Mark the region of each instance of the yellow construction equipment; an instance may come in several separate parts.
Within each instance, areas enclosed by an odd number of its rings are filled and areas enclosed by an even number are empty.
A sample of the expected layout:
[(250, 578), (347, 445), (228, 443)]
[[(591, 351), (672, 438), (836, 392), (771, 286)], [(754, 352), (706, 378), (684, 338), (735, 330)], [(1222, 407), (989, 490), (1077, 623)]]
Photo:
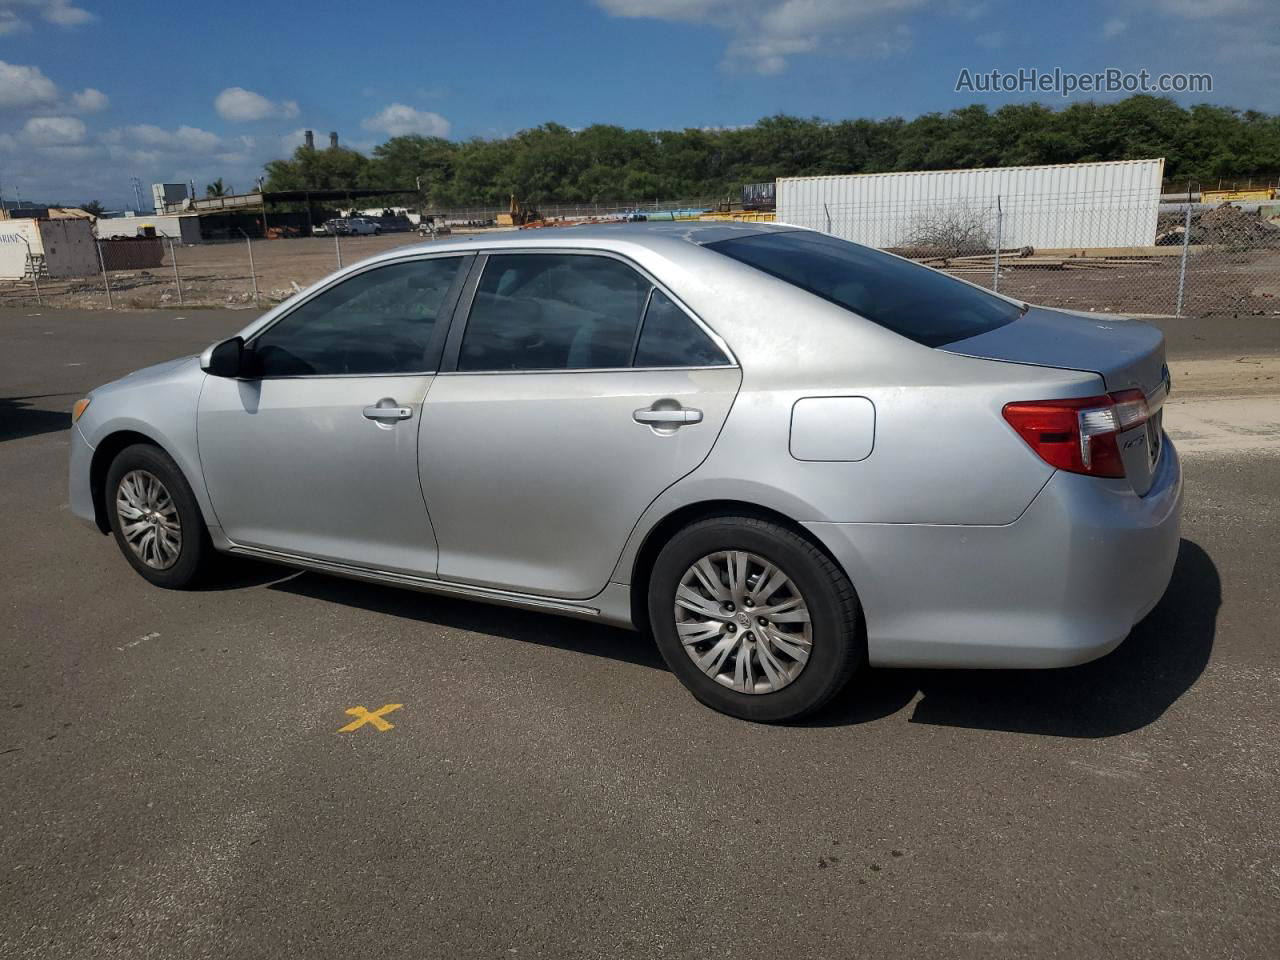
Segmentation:
[(495, 219), (498, 226), (521, 226), (541, 218), (537, 210), (532, 207), (519, 202), (515, 194), (511, 194), (508, 213), (499, 213)]

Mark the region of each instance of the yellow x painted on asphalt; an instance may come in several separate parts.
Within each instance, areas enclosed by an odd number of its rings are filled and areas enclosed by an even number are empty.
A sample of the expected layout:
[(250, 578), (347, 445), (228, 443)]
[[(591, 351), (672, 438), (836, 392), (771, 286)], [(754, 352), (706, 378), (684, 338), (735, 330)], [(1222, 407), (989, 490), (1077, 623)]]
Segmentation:
[(358, 706), (347, 709), (344, 713), (357, 718), (338, 730), (341, 734), (354, 731), (367, 724), (371, 724), (380, 732), (384, 732), (393, 728), (395, 725), (382, 719), (384, 715), (401, 708), (403, 704), (393, 703), (384, 705), (376, 711), (370, 711), (363, 706)]

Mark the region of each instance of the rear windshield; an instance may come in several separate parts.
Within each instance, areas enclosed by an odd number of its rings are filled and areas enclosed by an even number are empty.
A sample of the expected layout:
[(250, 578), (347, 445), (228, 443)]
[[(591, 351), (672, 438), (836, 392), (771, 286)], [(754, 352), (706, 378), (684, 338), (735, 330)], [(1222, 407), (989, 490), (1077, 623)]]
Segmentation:
[(811, 231), (769, 233), (708, 244), (709, 248), (749, 265), (847, 309), (912, 340), (928, 346), (938, 346), (981, 334), (1009, 323), (1021, 315), (1018, 306), (944, 274), (870, 248)]

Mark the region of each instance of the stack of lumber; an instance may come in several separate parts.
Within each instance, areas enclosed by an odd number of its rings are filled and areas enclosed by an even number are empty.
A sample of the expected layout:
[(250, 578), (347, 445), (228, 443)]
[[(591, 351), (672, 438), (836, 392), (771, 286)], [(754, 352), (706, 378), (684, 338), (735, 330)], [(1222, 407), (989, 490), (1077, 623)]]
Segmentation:
[[(1000, 269), (1096, 270), (1138, 265), (1154, 264), (1161, 261), (1153, 258), (1133, 257), (1037, 254), (1027, 248), (1000, 251)], [(995, 266), (996, 256), (994, 251), (990, 253), (947, 257), (936, 256), (912, 258), (920, 263), (955, 273), (971, 272), (991, 273)]]

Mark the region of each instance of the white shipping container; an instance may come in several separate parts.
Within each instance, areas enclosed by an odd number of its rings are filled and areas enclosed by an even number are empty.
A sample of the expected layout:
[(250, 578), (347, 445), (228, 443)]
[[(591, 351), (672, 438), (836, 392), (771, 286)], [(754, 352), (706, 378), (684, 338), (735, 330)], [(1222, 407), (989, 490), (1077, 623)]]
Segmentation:
[(21, 219), (0, 221), (0, 279), (11, 280), (20, 279), (27, 273), (28, 255), (44, 258), (46, 274), (52, 278), (82, 277), (96, 275), (100, 269), (94, 236), (90, 222), (82, 219), (48, 220)]
[(777, 221), (827, 232), (842, 238), (877, 247), (906, 247), (950, 224), (976, 226), (994, 246), (999, 202), (1000, 247), (1054, 248), (1137, 246), (1154, 245), (1164, 158), (1150, 160), (815, 177), (781, 178), (777, 181)]

